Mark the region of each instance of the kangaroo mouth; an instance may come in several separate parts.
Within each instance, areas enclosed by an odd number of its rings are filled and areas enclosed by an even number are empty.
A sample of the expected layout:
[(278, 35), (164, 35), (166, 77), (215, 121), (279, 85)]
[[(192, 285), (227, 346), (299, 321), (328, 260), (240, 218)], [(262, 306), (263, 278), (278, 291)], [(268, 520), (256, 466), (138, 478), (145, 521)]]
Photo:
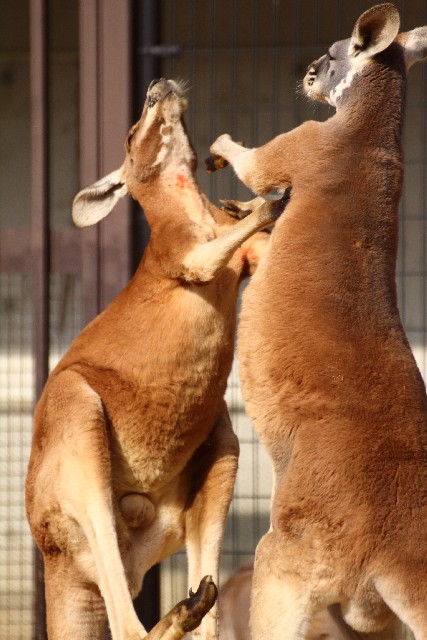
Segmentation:
[(178, 99), (182, 101), (182, 107), (186, 107), (186, 102), (183, 97), (185, 89), (183, 85), (173, 80), (168, 80), (164, 78), (156, 79), (151, 82), (148, 88), (147, 95), (147, 103), (149, 108), (154, 107), (159, 102), (163, 100), (168, 96), (176, 97)]

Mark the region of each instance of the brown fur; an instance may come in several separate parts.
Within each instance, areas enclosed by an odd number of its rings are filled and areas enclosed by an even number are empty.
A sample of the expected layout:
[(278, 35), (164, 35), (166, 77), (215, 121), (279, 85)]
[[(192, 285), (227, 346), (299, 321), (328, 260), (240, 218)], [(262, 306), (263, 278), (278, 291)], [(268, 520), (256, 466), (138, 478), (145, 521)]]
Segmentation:
[[(251, 635), (249, 623), (250, 601), (253, 572), (253, 559), (237, 569), (221, 587), (218, 594), (219, 612), (219, 623), (221, 640), (250, 640)], [(326, 608), (314, 614), (308, 630), (304, 636), (304, 640), (348, 640), (352, 637), (347, 634), (334, 619)]]
[[(307, 95), (335, 104), (338, 112), (326, 122), (308, 122), (254, 150), (243, 150), (227, 136), (220, 137), (211, 147), (212, 154), (224, 157), (248, 186), (260, 193), (292, 184), (291, 202), (273, 232), (270, 246), (244, 296), (239, 334), (239, 350), (244, 397), (255, 427), (273, 459), (275, 478), (270, 529), (257, 547), (253, 590), (252, 623), (254, 639), (301, 639), (313, 612), (334, 603), (361, 638), (374, 632), (388, 639), (399, 633), (397, 618), (408, 624), (418, 640), (427, 640), (427, 402), (425, 388), (403, 329), (397, 306), (395, 275), (399, 204), (403, 172), (401, 143), (407, 66), (426, 55), (427, 31), (425, 27), (396, 37), (400, 20), (394, 6), (385, 3), (368, 11), (358, 21), (351, 39), (333, 44), (329, 54), (312, 63), (304, 82)], [(347, 81), (339, 86), (333, 84), (332, 71)]]
[[(237, 223), (212, 205), (200, 192), (195, 177), (196, 160), (181, 117), (187, 103), (178, 84), (163, 79), (150, 85), (143, 114), (128, 136), (124, 166), (77, 195), (72, 212), (78, 225), (92, 224), (109, 213), (118, 199), (128, 192), (143, 205), (152, 235), (136, 274), (115, 300), (78, 336), (50, 376), (36, 410), (33, 444), (27, 479), (27, 511), (31, 529), (45, 559), (49, 640), (102, 638), (107, 613), (114, 640), (135, 640), (146, 635), (133, 610), (131, 598), (138, 594), (146, 570), (187, 543), (190, 585), (196, 586), (203, 575), (217, 576), (220, 545), (237, 467), (238, 447), (223, 398), (234, 352), (235, 310), (239, 283), (254, 267), (268, 237), (264, 234), (252, 235), (273, 221), (269, 206), (261, 206), (249, 217)], [(202, 622), (201, 633), (204, 638), (216, 637), (216, 607)], [(175, 623), (162, 625), (168, 638), (181, 637), (182, 625)]]

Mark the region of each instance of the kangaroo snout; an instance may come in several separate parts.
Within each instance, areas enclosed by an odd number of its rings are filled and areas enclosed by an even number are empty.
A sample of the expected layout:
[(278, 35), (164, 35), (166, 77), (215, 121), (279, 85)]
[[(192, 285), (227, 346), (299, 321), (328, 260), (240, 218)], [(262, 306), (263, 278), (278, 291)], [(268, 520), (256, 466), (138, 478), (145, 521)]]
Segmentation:
[(158, 102), (163, 100), (171, 94), (177, 98), (182, 99), (184, 91), (182, 86), (177, 82), (163, 78), (152, 80), (147, 91), (147, 104), (149, 108), (154, 107)]

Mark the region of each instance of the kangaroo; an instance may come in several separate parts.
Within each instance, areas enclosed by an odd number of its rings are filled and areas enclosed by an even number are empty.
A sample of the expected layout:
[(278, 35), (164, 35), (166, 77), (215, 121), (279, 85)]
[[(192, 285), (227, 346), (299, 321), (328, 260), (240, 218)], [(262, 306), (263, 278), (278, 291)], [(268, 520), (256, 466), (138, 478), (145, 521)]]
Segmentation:
[[(44, 556), (49, 640), (102, 639), (107, 615), (113, 640), (141, 640), (146, 634), (135, 613), (131, 599), (139, 592), (146, 570), (185, 544), (188, 552), (190, 585), (197, 585), (202, 576), (208, 575), (194, 604), (190, 597), (188, 615), (206, 610), (198, 602), (214, 604), (210, 575), (217, 581), (220, 547), (237, 468), (238, 446), (223, 398), (233, 357), (237, 294), (240, 281), (254, 269), (269, 235), (254, 233), (273, 223), (281, 210), (281, 204), (263, 205), (239, 222), (211, 204), (199, 189), (196, 178), (197, 158), (186, 132), (183, 116), (187, 103), (182, 87), (172, 80), (161, 79), (150, 84), (141, 118), (131, 129), (126, 140), (126, 156), (123, 166), (79, 193), (73, 202), (73, 218), (78, 227), (94, 224), (110, 213), (117, 201), (128, 193), (142, 204), (152, 233), (136, 275), (112, 303), (80, 333), (50, 376), (36, 409), (34, 433), (26, 486), (27, 513), (32, 533)], [(173, 615), (161, 627), (168, 639), (181, 637), (190, 626), (186, 615), (182, 620)], [(216, 604), (197, 631), (204, 640), (217, 637)]]
[(398, 209), (403, 177), (402, 135), (407, 69), (427, 56), (427, 26), (399, 34), (400, 17), (394, 5), (383, 3), (361, 14), (349, 39), (334, 43), (327, 53), (309, 65), (303, 84), (307, 97), (334, 105), (336, 113), (325, 122), (309, 121), (257, 148), (245, 149), (223, 134), (212, 144), (211, 153), (227, 161), (246, 185), (259, 195), (291, 185), (292, 193), (286, 213), (275, 226), (268, 249), (243, 297), (238, 345), (244, 400), (255, 427), (273, 460), (274, 474), (270, 530), (259, 542), (256, 553), (251, 614), (253, 639), (301, 639), (313, 614), (324, 606), (338, 606), (345, 621), (360, 637), (373, 632), (376, 638), (394, 638), (401, 632), (399, 620), (409, 626), (417, 640), (427, 640), (427, 403), (425, 387), (406, 338), (397, 307), (395, 271), (398, 236)]

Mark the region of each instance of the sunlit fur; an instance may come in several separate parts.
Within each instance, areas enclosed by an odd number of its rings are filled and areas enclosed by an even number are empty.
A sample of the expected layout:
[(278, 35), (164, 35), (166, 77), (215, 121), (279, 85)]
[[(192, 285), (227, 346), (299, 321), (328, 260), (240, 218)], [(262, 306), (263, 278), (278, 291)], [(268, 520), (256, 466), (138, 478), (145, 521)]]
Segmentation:
[[(237, 569), (222, 586), (219, 592), (219, 620), (221, 640), (250, 640), (249, 616), (250, 612), (250, 602), (253, 573), (253, 559)], [(333, 616), (326, 608), (317, 612), (314, 616), (305, 635), (305, 640), (349, 640), (348, 632), (340, 622), (335, 620)]]
[(304, 84), (311, 97), (336, 104), (336, 114), (324, 122), (309, 121), (255, 149), (243, 149), (225, 134), (212, 144), (211, 152), (226, 159), (246, 185), (258, 194), (292, 185), (291, 201), (272, 233), (270, 245), (243, 297), (238, 343), (244, 399), (255, 427), (272, 458), (275, 478), (270, 530), (257, 546), (252, 595), (251, 623), (253, 640), (301, 640), (315, 612), (333, 603), (359, 638), (394, 639), (402, 632), (399, 620), (409, 625), (417, 640), (427, 640), (427, 403), (425, 386), (408, 344), (398, 312), (395, 277), (398, 236), (398, 210), (403, 178), (402, 133), (406, 88), (406, 68), (427, 55), (427, 28), (398, 35), (399, 17), (394, 6), (384, 3), (365, 12), (358, 20), (350, 40), (335, 43), (326, 54), (310, 65)]
[[(88, 226), (108, 215), (118, 200), (128, 192), (142, 205), (151, 230), (150, 240), (134, 277), (113, 302), (82, 331), (51, 374), (36, 409), (33, 442), (26, 487), (27, 513), (32, 532), (44, 558), (49, 640), (102, 640), (107, 614), (113, 640), (141, 640), (146, 634), (136, 615), (132, 603), (149, 568), (186, 544), (189, 563), (189, 586), (196, 588), (204, 575), (211, 575), (217, 583), (220, 547), (237, 466), (238, 446), (223, 398), (233, 358), (237, 295), (240, 281), (254, 269), (269, 237), (257, 231), (272, 223), (271, 206), (264, 203), (243, 221), (236, 221), (211, 204), (198, 187), (195, 172), (197, 160), (182, 119), (186, 105), (181, 84), (162, 79), (151, 84), (141, 118), (127, 135), (125, 164), (76, 196), (72, 215), (79, 226)], [(181, 638), (206, 611), (197, 597), (195, 604), (169, 615), (153, 635), (173, 640)], [(195, 633), (207, 640), (217, 637), (216, 610), (214, 606)], [(212, 589), (208, 580), (206, 602), (213, 604)]]

